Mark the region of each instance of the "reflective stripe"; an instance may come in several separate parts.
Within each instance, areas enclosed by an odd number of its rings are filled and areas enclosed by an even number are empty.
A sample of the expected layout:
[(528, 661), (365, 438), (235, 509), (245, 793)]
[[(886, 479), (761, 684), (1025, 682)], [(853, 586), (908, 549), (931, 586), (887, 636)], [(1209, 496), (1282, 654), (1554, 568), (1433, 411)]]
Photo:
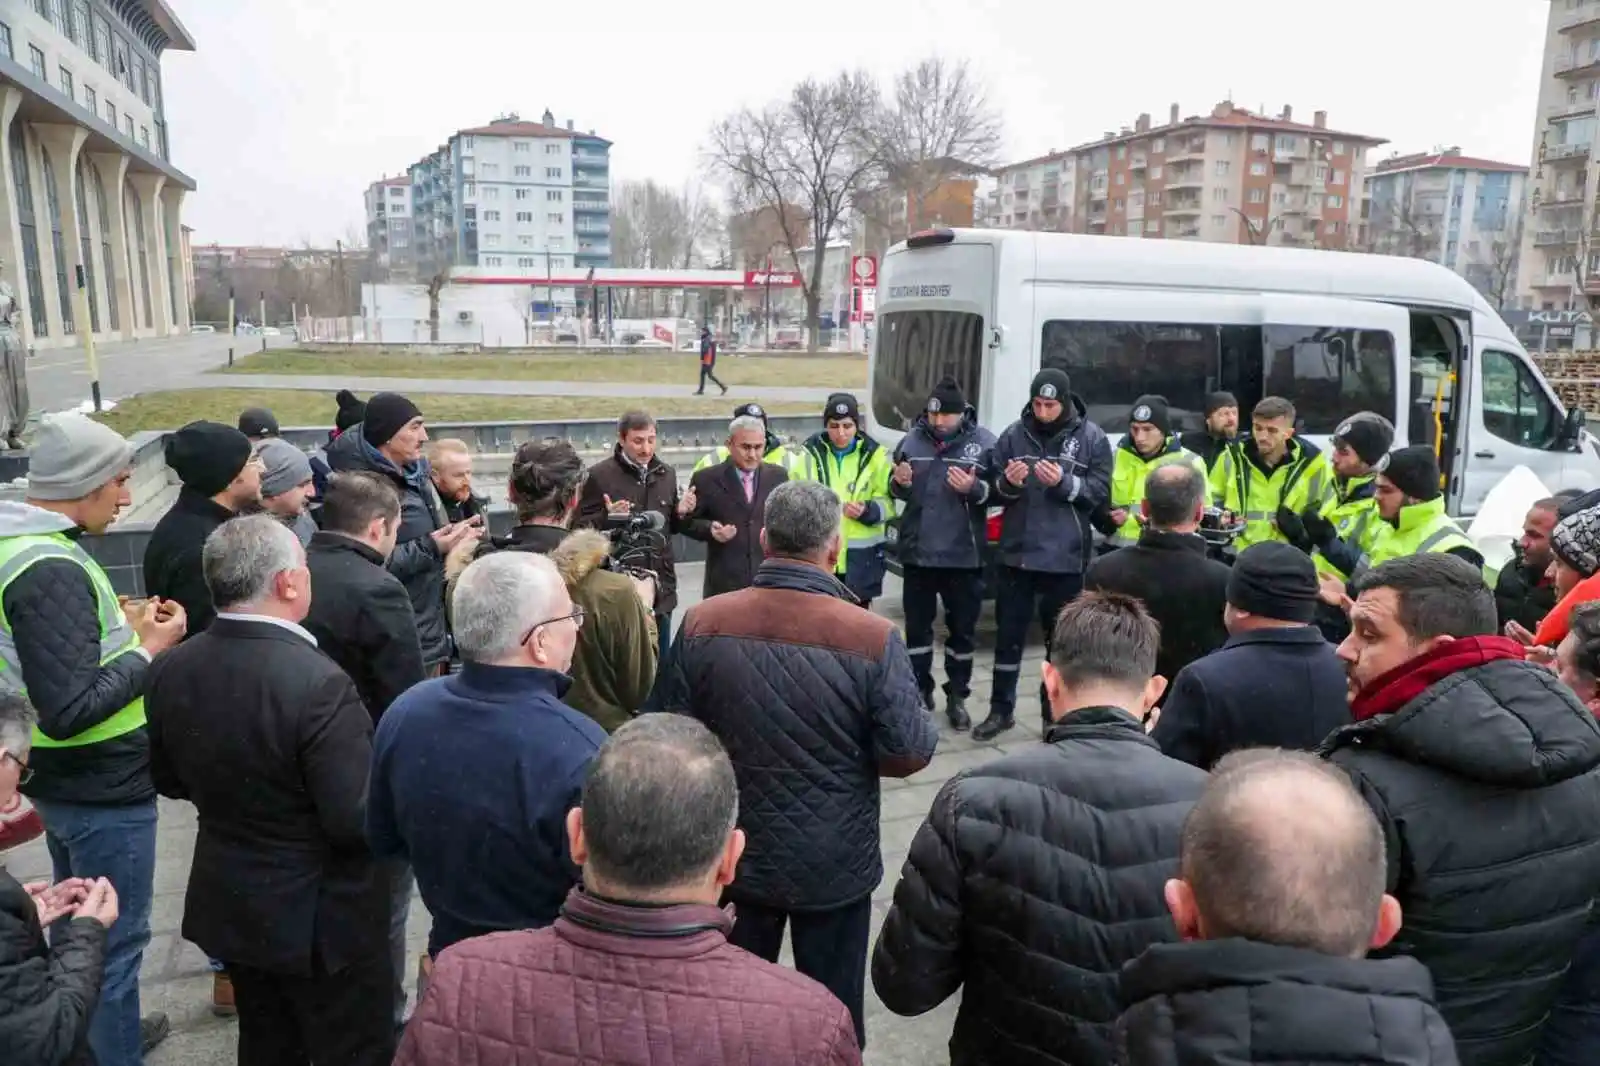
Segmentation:
[(886, 535), (882, 531), (863, 537), (850, 538), (846, 543), (846, 550), (854, 548), (862, 548), (884, 543), (886, 539)]
[(922, 646), (906, 649), (909, 656), (925, 655), (931, 655), (934, 650), (933, 645)]
[(1019, 672), (1021, 668), (1021, 663), (1013, 664), (1002, 664), (996, 663), (993, 667), (993, 672), (997, 673), (1004, 672)]
[(1107, 542), (1114, 547), (1118, 548), (1134, 546), (1138, 542), (1136, 538), (1125, 537), (1119, 533), (1109, 538)]
[[(1320, 466), (1313, 475), (1308, 487), (1308, 501), (1319, 504), (1322, 502), (1324, 483), (1324, 472)], [(1285, 495), (1287, 496), (1287, 489)]]
[(960, 653), (952, 652), (947, 649), (945, 655), (947, 659), (957, 662), (963, 662), (972, 661), (974, 657), (974, 653)]
[(1454, 537), (1459, 537), (1466, 539), (1459, 529), (1452, 524), (1436, 531), (1421, 542), (1416, 550), (1416, 554), (1427, 553), (1446, 539)]
[(1245, 521), (1259, 521), (1268, 520), (1275, 517), (1275, 512), (1271, 513), (1263, 511), (1247, 511), (1244, 515)]

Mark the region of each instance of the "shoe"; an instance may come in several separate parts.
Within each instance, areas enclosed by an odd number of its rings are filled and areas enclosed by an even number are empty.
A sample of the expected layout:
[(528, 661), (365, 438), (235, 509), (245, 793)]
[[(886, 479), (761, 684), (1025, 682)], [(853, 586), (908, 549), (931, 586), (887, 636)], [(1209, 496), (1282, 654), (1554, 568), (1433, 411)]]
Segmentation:
[(726, 395), (729, 391), (727, 386), (723, 385), (725, 386), (721, 386), (721, 394)]
[(1008, 713), (991, 711), (984, 721), (974, 728), (971, 734), (974, 739), (980, 741), (992, 740), (1000, 734), (1013, 728), (1015, 724), (1013, 716)]
[(691, 395), (698, 396), (703, 396), (705, 391), (701, 390), (697, 390)]
[(163, 1012), (154, 1012), (141, 1019), (140, 1024), (141, 1053), (146, 1055), (166, 1039), (170, 1033), (170, 1023), (167, 1015)]
[(921, 692), (921, 699), (925, 710), (931, 713), (935, 710), (935, 699), (933, 691), (929, 690)]
[(224, 972), (214, 972), (212, 1013), (219, 1017), (235, 1017), (237, 1013), (234, 990), (230, 977)]
[(971, 729), (972, 723), (965, 706), (965, 701), (963, 697), (951, 694), (947, 696), (946, 713), (947, 718), (952, 728), (960, 732), (965, 732)]

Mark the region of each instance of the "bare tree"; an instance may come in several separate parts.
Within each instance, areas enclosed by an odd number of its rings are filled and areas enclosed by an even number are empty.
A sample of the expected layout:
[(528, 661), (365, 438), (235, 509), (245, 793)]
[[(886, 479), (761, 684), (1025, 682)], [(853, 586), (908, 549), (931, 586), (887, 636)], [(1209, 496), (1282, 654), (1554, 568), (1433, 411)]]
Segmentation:
[(1423, 258), (1429, 258), (1439, 245), (1439, 217), (1435, 214), (1420, 210), (1409, 200), (1389, 201), (1387, 209), (1379, 208), (1368, 222), (1366, 236), (1360, 250), (1378, 254)]
[[(677, 191), (651, 180), (619, 182), (612, 191), (612, 260), (619, 267), (667, 269), (688, 269), (711, 254), (708, 246), (716, 242), (722, 221), (721, 212), (701, 184), (691, 183)], [(631, 313), (632, 292), (626, 291), (619, 296), (623, 315)], [(650, 293), (651, 313), (655, 301)]]
[(1497, 310), (1510, 306), (1515, 300), (1521, 248), (1524, 232), (1522, 216), (1519, 212), (1511, 217), (1506, 228), (1494, 234), (1485, 246), (1478, 266), (1484, 294)]
[[(731, 181), (735, 199), (772, 212), (795, 271), (801, 275), (810, 350), (817, 350), (826, 248), (860, 188), (876, 174), (879, 162), (878, 148), (870, 134), (879, 121), (880, 94), (870, 76), (860, 71), (843, 73), (824, 83), (810, 78), (794, 87), (788, 98), (756, 111), (747, 108), (721, 121), (711, 131), (709, 151), (715, 166)], [(809, 272), (803, 271), (800, 250), (813, 248)]]

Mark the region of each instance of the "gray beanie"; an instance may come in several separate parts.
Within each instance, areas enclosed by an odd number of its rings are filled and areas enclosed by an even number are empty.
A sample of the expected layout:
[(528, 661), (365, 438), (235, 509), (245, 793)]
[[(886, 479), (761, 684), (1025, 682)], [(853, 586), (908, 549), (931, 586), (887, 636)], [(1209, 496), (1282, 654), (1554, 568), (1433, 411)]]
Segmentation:
[(277, 438), (266, 438), (257, 447), (256, 452), (264, 467), (261, 477), (261, 492), (264, 497), (278, 496), (312, 479), (313, 475), (307, 455), (294, 445)]
[(93, 493), (132, 465), (135, 451), (129, 442), (113, 430), (79, 413), (69, 412), (44, 417), (34, 435), (29, 454), (27, 497), (38, 500), (65, 501), (80, 499)]

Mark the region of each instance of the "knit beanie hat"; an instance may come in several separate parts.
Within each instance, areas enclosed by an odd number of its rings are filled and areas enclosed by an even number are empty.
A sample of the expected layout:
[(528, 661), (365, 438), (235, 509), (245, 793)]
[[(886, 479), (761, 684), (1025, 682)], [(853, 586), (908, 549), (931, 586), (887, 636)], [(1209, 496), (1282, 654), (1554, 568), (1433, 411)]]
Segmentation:
[(757, 403), (751, 402), (740, 405), (734, 409), (734, 418), (747, 417), (759, 418), (764, 424), (767, 420), (767, 414), (762, 406)]
[(1434, 500), (1440, 496), (1440, 471), (1432, 449), (1424, 445), (1414, 445), (1395, 450), (1380, 458), (1373, 466), (1374, 472), (1383, 475), (1407, 496), (1423, 502)]
[(1600, 567), (1600, 506), (1579, 512), (1560, 521), (1551, 532), (1551, 547), (1555, 556), (1585, 577), (1593, 575)]
[(1154, 425), (1165, 434), (1171, 434), (1170, 410), (1168, 402), (1164, 396), (1152, 394), (1138, 397), (1130, 411), (1129, 419), (1130, 425), (1134, 423), (1142, 423)]
[(1334, 445), (1348, 445), (1367, 466), (1374, 466), (1390, 449), (1393, 443), (1394, 431), (1392, 424), (1383, 416), (1373, 412), (1360, 412), (1338, 426), (1332, 438)]
[(848, 419), (859, 423), (859, 402), (854, 395), (847, 393), (835, 393), (827, 399), (823, 417), (825, 424), (830, 421)]
[(1039, 371), (1033, 378), (1029, 393), (1030, 399), (1039, 398), (1058, 401), (1064, 404), (1070, 400), (1070, 380), (1066, 372), (1053, 368), (1047, 368)]
[(1238, 610), (1273, 620), (1310, 624), (1315, 616), (1319, 587), (1316, 569), (1309, 556), (1291, 545), (1279, 542), (1262, 542), (1249, 547), (1239, 554), (1230, 573), (1226, 594), (1227, 602)]
[(312, 472), (307, 454), (288, 442), (274, 437), (262, 442), (257, 448), (257, 453), (263, 464), (261, 491), (264, 497), (278, 496), (300, 485), (312, 480)]
[(27, 498), (49, 501), (63, 501), (80, 499), (93, 493), (132, 465), (134, 456), (133, 446), (115, 431), (79, 413), (69, 412), (44, 417), (35, 432), (29, 450)]
[(367, 402), (365, 417), (362, 422), (364, 439), (374, 447), (381, 447), (386, 444), (412, 420), (421, 416), (421, 411), (406, 397), (397, 393), (381, 392), (373, 395)]
[(252, 457), (253, 444), (238, 428), (209, 421), (195, 421), (183, 427), (168, 437), (164, 445), (165, 460), (185, 487), (208, 497), (221, 493), (240, 473)]
[(1217, 411), (1224, 408), (1239, 408), (1237, 398), (1231, 392), (1223, 391), (1218, 391), (1207, 394), (1204, 407), (1204, 415), (1208, 418)]
[(280, 434), (280, 426), (275, 416), (269, 409), (258, 407), (244, 409), (239, 417), (237, 428), (248, 437), (274, 437)]
[(935, 386), (926, 406), (927, 412), (932, 414), (947, 413), (964, 413), (967, 404), (960, 385), (954, 377), (946, 376)]
[(335, 395), (338, 408), (335, 421), (335, 427), (341, 433), (350, 428), (363, 422), (366, 414), (366, 404), (348, 390), (341, 390)]

